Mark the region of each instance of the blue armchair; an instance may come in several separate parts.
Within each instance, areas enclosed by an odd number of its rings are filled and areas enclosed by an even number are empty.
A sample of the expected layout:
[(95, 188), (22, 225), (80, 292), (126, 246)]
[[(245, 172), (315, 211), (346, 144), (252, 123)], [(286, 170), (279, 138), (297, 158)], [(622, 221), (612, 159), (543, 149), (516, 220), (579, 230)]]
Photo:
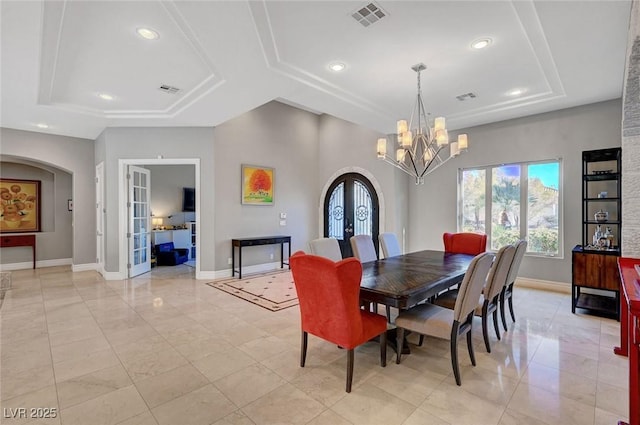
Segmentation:
[(158, 266), (166, 265), (171, 266), (179, 265), (188, 261), (188, 249), (184, 248), (175, 248), (173, 242), (159, 244), (155, 246), (155, 252)]

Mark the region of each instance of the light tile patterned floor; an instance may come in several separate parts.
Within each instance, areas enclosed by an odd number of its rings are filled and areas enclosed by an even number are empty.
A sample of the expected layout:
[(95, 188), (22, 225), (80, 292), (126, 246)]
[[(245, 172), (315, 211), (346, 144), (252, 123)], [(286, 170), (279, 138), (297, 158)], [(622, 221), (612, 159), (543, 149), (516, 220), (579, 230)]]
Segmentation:
[[(464, 345), (460, 346), (463, 387), (456, 386), (452, 375), (448, 343), (428, 338), (397, 366), (390, 349), (387, 368), (379, 367), (377, 343), (367, 343), (356, 351), (353, 393), (344, 393), (346, 352), (311, 336), (306, 368), (299, 368), (299, 309), (295, 307), (273, 313), (193, 279), (193, 269), (187, 266), (157, 268), (151, 273), (129, 281), (105, 281), (95, 272), (71, 273), (66, 266), (12, 272), (13, 289), (8, 291), (0, 311), (2, 423), (170, 425), (241, 424), (395, 424), (480, 425), (551, 424), (610, 425), (627, 416), (627, 360), (614, 355), (611, 348), (618, 343), (619, 324), (613, 320), (571, 314), (569, 295), (515, 288), (516, 320), (501, 342), (492, 337), (493, 353), (485, 353), (479, 325), (473, 330), (478, 367), (471, 367)], [(34, 420), (28, 408), (56, 408), (57, 418)], [(26, 408), (26, 418), (8, 418), (20, 408)]]

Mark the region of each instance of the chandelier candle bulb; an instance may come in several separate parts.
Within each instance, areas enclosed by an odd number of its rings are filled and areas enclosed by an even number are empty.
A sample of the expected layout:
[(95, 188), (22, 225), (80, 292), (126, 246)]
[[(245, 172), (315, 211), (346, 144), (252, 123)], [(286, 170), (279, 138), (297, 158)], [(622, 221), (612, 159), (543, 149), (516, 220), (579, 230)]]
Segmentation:
[(396, 160), (399, 164), (400, 163), (404, 161), (405, 153), (406, 152), (404, 149), (400, 148), (396, 150)]
[(439, 129), (441, 130), (436, 130), (436, 141), (438, 146), (441, 147), (447, 144), (448, 143), (448, 139), (447, 130), (443, 129)]
[(457, 139), (458, 149), (461, 151), (465, 151), (468, 147), (468, 143), (467, 134), (459, 134)]
[(399, 136), (400, 136), (405, 133), (408, 129), (408, 125), (406, 120), (398, 120), (397, 123), (397, 132)]
[(386, 147), (387, 140), (384, 138), (379, 138), (377, 144), (377, 154), (379, 159), (380, 159), (384, 158), (387, 152), (387, 145)]
[(454, 142), (450, 143), (450, 155), (451, 157), (455, 157), (459, 155), (460, 153), (458, 142)]
[(411, 131), (407, 131), (402, 134), (402, 147), (406, 149), (411, 148), (413, 140), (413, 135)]
[(434, 121), (434, 129), (437, 133), (438, 130), (445, 130), (446, 126), (445, 125), (445, 118), (443, 117), (436, 117)]

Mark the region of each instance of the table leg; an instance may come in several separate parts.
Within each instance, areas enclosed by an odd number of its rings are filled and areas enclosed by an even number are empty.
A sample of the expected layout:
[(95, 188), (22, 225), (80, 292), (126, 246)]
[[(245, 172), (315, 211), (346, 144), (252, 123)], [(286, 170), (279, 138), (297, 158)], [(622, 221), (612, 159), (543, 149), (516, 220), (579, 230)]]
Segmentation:
[(232, 277), (236, 276), (235, 275), (235, 248), (232, 244), (232, 264)]
[(629, 351), (628, 347), (629, 341), (629, 320), (628, 307), (624, 296), (619, 296), (620, 302), (620, 347), (614, 347), (614, 353), (618, 355), (627, 356)]

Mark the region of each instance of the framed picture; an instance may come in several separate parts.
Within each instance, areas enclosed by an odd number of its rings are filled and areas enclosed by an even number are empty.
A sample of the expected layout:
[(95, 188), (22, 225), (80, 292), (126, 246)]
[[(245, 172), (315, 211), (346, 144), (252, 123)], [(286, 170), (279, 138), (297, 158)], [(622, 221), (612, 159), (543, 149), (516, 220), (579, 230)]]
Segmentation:
[(0, 232), (5, 233), (16, 232), (40, 232), (40, 181), (32, 180), (7, 179), (3, 178), (0, 181)]
[(250, 165), (242, 164), (242, 178), (241, 182), (242, 192), (242, 204), (253, 205), (273, 205), (274, 199), (274, 188), (275, 184), (274, 175), (274, 168)]

